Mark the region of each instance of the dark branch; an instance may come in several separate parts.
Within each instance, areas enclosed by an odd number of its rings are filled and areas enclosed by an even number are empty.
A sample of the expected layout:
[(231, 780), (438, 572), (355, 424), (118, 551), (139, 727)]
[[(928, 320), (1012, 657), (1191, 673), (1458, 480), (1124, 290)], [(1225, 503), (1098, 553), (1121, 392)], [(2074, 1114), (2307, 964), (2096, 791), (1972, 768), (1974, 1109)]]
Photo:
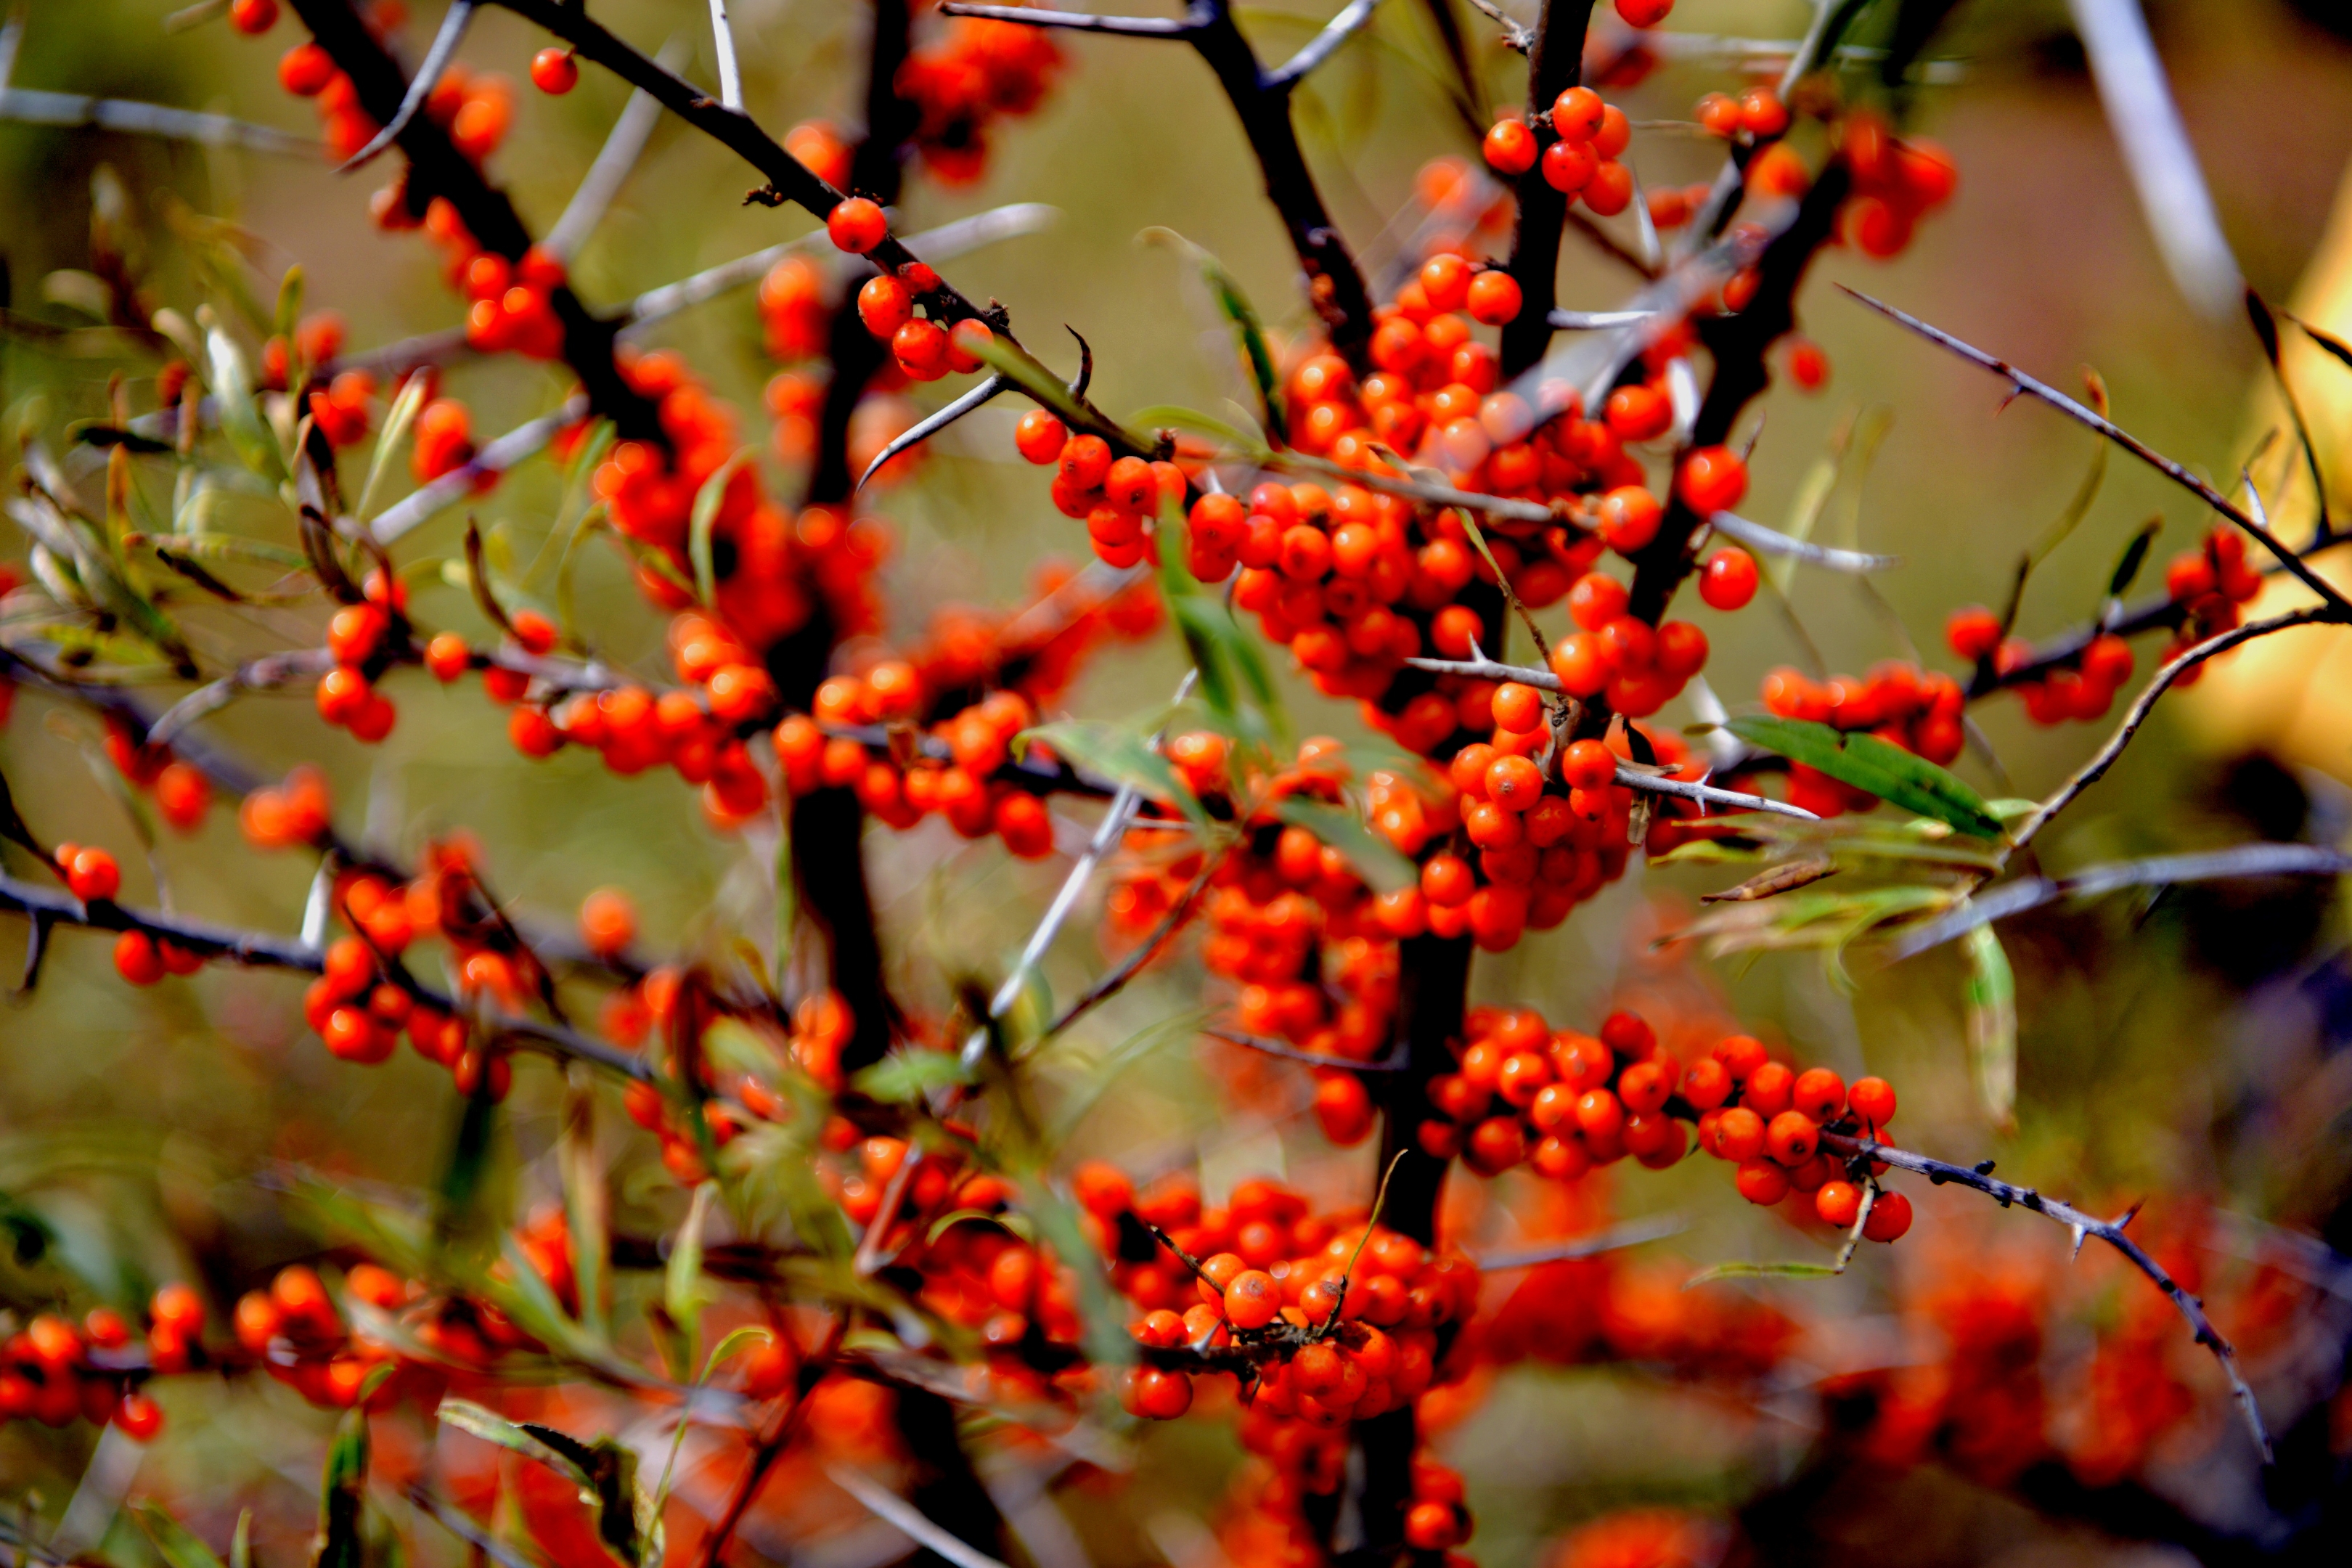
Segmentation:
[[(1555, 307), (1561, 233), (1569, 210), (1569, 196), (1544, 179), (1541, 157), (1517, 179), (1517, 226), (1507, 271), (1522, 290), (1520, 314), (1502, 330), (1499, 373), (1507, 380), (1517, 376), (1544, 358), (1553, 331), (1549, 315)], [(1544, 0), (1530, 48), (1527, 113), (1541, 150), (1558, 139), (1546, 116), (1558, 95), (1580, 82), (1582, 53), (1594, 0)]]

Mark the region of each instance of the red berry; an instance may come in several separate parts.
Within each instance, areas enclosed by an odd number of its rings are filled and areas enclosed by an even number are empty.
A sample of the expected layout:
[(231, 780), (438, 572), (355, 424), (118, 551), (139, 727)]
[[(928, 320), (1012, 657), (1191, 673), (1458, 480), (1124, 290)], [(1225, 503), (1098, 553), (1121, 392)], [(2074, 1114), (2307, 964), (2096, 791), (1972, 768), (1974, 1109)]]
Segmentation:
[(278, 67), (278, 79), (285, 90), (297, 96), (310, 97), (321, 92), (339, 72), (332, 59), (322, 47), (312, 42), (305, 42), (291, 48), (281, 58)]
[(1855, 1115), (1872, 1126), (1884, 1126), (1895, 1114), (1896, 1094), (1887, 1080), (1875, 1077), (1867, 1077), (1855, 1081), (1848, 1090), (1848, 1103)]
[(1015, 445), (1023, 458), (1034, 464), (1044, 465), (1055, 463), (1061, 454), (1067, 438), (1066, 427), (1057, 416), (1044, 408), (1033, 408), (1023, 416), (1016, 427)]
[(1910, 1201), (1901, 1193), (1885, 1192), (1875, 1201), (1864, 1229), (1865, 1239), (1892, 1243), (1908, 1231), (1913, 1220), (1913, 1209)]
[(113, 1421), (125, 1436), (136, 1442), (147, 1443), (161, 1432), (164, 1419), (163, 1411), (152, 1398), (136, 1392), (124, 1394), (114, 1412)]
[(1518, 284), (1507, 272), (1488, 269), (1480, 273), (1471, 280), (1466, 296), (1466, 308), (1475, 320), (1488, 325), (1503, 325), (1516, 319), (1522, 306), (1522, 292)]
[(121, 977), (132, 985), (145, 986), (158, 983), (165, 972), (164, 961), (154, 942), (142, 931), (126, 931), (118, 937), (113, 952), (114, 963)]
[(74, 897), (85, 903), (111, 899), (121, 887), (120, 869), (113, 857), (102, 848), (78, 848), (65, 868), (67, 884)]
[(1947, 643), (1956, 656), (1972, 663), (1991, 654), (2000, 640), (2000, 624), (1997, 616), (1986, 607), (1971, 605), (1954, 611), (1948, 619), (1946, 628)]
[(1676, 491), (1686, 505), (1704, 517), (1737, 505), (1746, 493), (1747, 477), (1744, 460), (1727, 447), (1717, 446), (1695, 449), (1685, 458), (1676, 478)]
[(1841, 1229), (1851, 1226), (1859, 1214), (1862, 1195), (1860, 1189), (1851, 1183), (1842, 1180), (1834, 1180), (1823, 1184), (1814, 1194), (1816, 1215), (1826, 1224)]
[(1516, 118), (1498, 121), (1485, 136), (1482, 151), (1489, 165), (1501, 174), (1516, 177), (1534, 166), (1538, 154), (1535, 135), (1528, 126)]
[(530, 69), (531, 80), (539, 89), (551, 95), (560, 96), (570, 92), (578, 81), (579, 69), (572, 51), (567, 48), (547, 47), (534, 54)]
[(1760, 579), (1756, 561), (1744, 550), (1728, 546), (1709, 557), (1702, 571), (1699, 587), (1701, 599), (1712, 608), (1731, 612), (1743, 607), (1753, 599)]
[(237, 31), (251, 36), (257, 36), (269, 30), (278, 19), (278, 10), (277, 0), (232, 0), (229, 15), (232, 25)]
[(887, 218), (880, 205), (868, 198), (852, 195), (835, 205), (827, 216), (827, 231), (833, 244), (842, 251), (862, 256), (873, 250), (887, 235)]

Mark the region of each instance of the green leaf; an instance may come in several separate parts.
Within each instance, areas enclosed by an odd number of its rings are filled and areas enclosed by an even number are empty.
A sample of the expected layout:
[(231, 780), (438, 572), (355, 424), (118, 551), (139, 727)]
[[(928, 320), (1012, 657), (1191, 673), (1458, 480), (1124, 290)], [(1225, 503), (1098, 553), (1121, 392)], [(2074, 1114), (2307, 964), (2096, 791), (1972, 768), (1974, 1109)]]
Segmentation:
[(717, 1183), (706, 1182), (697, 1185), (688, 1213), (675, 1238), (665, 1277), (664, 1305), (670, 1318), (685, 1338), (686, 1365), (679, 1368), (681, 1376), (696, 1359), (701, 1313), (710, 1296), (702, 1279), (703, 1235), (711, 1205), (717, 1194)]
[(586, 1470), (572, 1456), (546, 1442), (536, 1433), (483, 1406), (455, 1396), (445, 1396), (436, 1410), (436, 1417), (441, 1423), (518, 1454), (565, 1476), (586, 1489), (593, 1485)]
[(1254, 456), (1265, 456), (1263, 444), (1231, 424), (1187, 406), (1175, 405), (1154, 405), (1134, 412), (1129, 416), (1129, 422), (1148, 429), (1172, 428), (1187, 429), (1218, 438)]
[(297, 264), (289, 267), (283, 276), (277, 298), (272, 324), (274, 334), (286, 339), (289, 349), (292, 349), (297, 327), (301, 315), (305, 289), (304, 272), (301, 267)]
[(160, 1504), (149, 1500), (135, 1500), (127, 1504), (128, 1510), (169, 1568), (225, 1568), (219, 1557)]
[(713, 559), (713, 528), (727, 490), (736, 472), (753, 456), (754, 448), (747, 446), (738, 450), (705, 480), (697, 494), (690, 516), (688, 552), (699, 601), (706, 606), (715, 605), (716, 584)]
[(2013, 972), (1990, 923), (1975, 927), (1964, 940), (1969, 970), (1967, 991), (1969, 1047), (1980, 1096), (1990, 1121), (2005, 1131), (2014, 1129), (2015, 1116), (2017, 1026)]
[(590, 1332), (601, 1335), (607, 1331), (604, 1295), (609, 1248), (609, 1200), (604, 1166), (596, 1134), (595, 1084), (592, 1069), (584, 1063), (572, 1063), (566, 1068), (566, 1088), (557, 1152), (569, 1232), (572, 1237), (581, 1321)]
[(249, 470), (276, 486), (289, 479), (282, 453), (257, 405), (254, 381), (242, 352), (226, 332), (215, 327), (206, 336), (211, 381), (222, 426), (237, 456)]
[(990, 368), (1004, 375), (1034, 401), (1058, 416), (1075, 432), (1095, 433), (1138, 451), (1150, 452), (1153, 444), (1132, 431), (1118, 426), (1084, 402), (1024, 349), (1002, 336), (995, 336), (974, 351)]
[(1147, 242), (1177, 249), (1197, 266), (1219, 309), (1233, 327), (1238, 350), (1258, 394), (1263, 428), (1273, 438), (1278, 440), (1285, 426), (1277, 372), (1259, 318), (1237, 281), (1215, 255), (1173, 230), (1157, 226), (1144, 229), (1141, 237)]
[(253, 1515), (252, 1509), (241, 1509), (232, 1539), (229, 1568), (252, 1568), (253, 1561), (251, 1543)]
[(1016, 750), (1039, 742), (1049, 745), (1058, 756), (1118, 785), (1132, 785), (1147, 799), (1178, 807), (1202, 832), (1212, 831), (1213, 826), (1197, 799), (1177, 781), (1171, 765), (1136, 731), (1095, 721), (1062, 721), (1024, 731), (1013, 740)]
[(1727, 727), (1741, 739), (1791, 759), (1910, 811), (1981, 837), (1998, 837), (2001, 826), (1973, 789), (1937, 764), (1865, 732), (1845, 732), (1822, 723), (1757, 714), (1731, 721)]
[(449, 1152), (436, 1189), (436, 1230), (443, 1239), (481, 1236), (486, 1226), (480, 1203), (494, 1147), (499, 1113), (499, 1102), (487, 1092), (487, 1073), (482, 1091), (462, 1098), (450, 1140)]
[(914, 1104), (924, 1099), (930, 1090), (974, 1082), (974, 1074), (963, 1067), (956, 1052), (913, 1050), (895, 1054), (855, 1075), (853, 1087), (876, 1100), (893, 1104)]
[(1275, 807), (1275, 815), (1281, 820), (1307, 829), (1325, 844), (1338, 849), (1349, 859), (1361, 878), (1377, 891), (1385, 892), (1417, 883), (1418, 868), (1378, 834), (1368, 827), (1355, 809), (1295, 795), (1283, 798)]
[(363, 1568), (363, 1552), (360, 1529), (370, 1457), (367, 1418), (363, 1406), (346, 1411), (328, 1454), (322, 1480), (319, 1540), (311, 1568)]
[(370, 468), (352, 516), (363, 523), (367, 521), (377, 489), (424, 405), (433, 377), (422, 372), (406, 377), (394, 398), (372, 455)]
[(1685, 1280), (1681, 1288), (1686, 1290), (1729, 1279), (1765, 1278), (1816, 1279), (1835, 1277), (1841, 1272), (1835, 1266), (1812, 1262), (1759, 1262), (1727, 1261), (1699, 1270)]

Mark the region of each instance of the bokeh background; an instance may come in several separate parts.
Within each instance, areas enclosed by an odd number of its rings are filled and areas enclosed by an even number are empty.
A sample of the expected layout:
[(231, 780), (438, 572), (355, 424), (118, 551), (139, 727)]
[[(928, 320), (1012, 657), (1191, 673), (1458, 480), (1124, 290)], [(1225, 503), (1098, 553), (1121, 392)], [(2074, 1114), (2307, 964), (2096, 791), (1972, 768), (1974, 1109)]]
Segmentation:
[[(1799, 307), (1834, 369), (1822, 392), (1769, 398), (1749, 509), (1772, 522), (1837, 434), (1880, 409), (1892, 419), (1874, 466), (1830, 510), (1835, 542), (1903, 555), (1875, 605), (1845, 579), (1799, 573), (1793, 610), (1833, 670), (1939, 647), (1947, 610), (2002, 597), (2017, 554), (2063, 507), (2090, 456), (2089, 436), (1842, 299), (1839, 280), (1907, 308), (2065, 386), (2095, 366), (2124, 426), (2203, 473), (2233, 476), (2273, 415), (2253, 334), (2192, 312), (2168, 279), (2057, 0), (1979, 0), (1937, 43), (1961, 79), (1921, 93), (1917, 123), (1958, 161), (1959, 194), (1895, 263), (1827, 256)], [(1636, 876), (1476, 975), (1477, 995), (1584, 1021), (1629, 993), (1728, 1011), (1814, 1059), (1895, 1079), (1916, 1145), (2116, 1207), (2147, 1194), (2312, 1232), (2350, 1248), (2352, 966), (2331, 885), (2245, 881), (2043, 911), (2003, 928), (2019, 982), (2020, 1128), (2000, 1139), (1977, 1106), (1961, 1043), (1962, 967), (1948, 950), (1840, 986), (1810, 954), (1707, 966), (1649, 948), (1708, 879), (1685, 870)], [(319, 1245), (283, 1212), (272, 1174), (296, 1163), (406, 1187), (431, 1184), (445, 1157), (455, 1102), (446, 1078), (407, 1058), (373, 1072), (336, 1065), (304, 1031), (291, 979), (223, 970), (142, 993), (116, 983), (101, 942), (65, 932), (35, 994), (0, 1009), (0, 1194), (41, 1214), (66, 1246), (1, 1280), (19, 1300), (67, 1288), (136, 1301), (162, 1279), (200, 1276), (225, 1290)], [(1162, 224), (1215, 250), (1281, 334), (1306, 327), (1287, 250), (1221, 94), (1187, 50), (1066, 36), (1066, 68), (1035, 116), (1004, 125), (975, 185), (910, 184), (904, 230), (1019, 200), (1055, 205), (1060, 222), (952, 265), (967, 295), (997, 298), (1055, 363), (1063, 321), (1092, 342), (1102, 404), (1217, 405), (1236, 389), (1218, 323), (1172, 254), (1136, 241)], [(390, 742), (363, 751), (291, 699), (250, 699), (213, 723), (268, 773), (318, 760), (346, 830), (400, 853), (460, 826), (480, 839), (492, 885), (517, 906), (559, 919), (597, 885), (628, 889), (658, 950), (715, 952), (760, 912), (760, 877), (670, 775), (617, 780), (583, 754), (523, 763), (477, 689), (434, 689), (416, 676)], [(313, 162), (0, 121), (0, 247), (12, 312), (69, 324), (44, 280), (87, 259), (94, 181), (121, 182), (158, 300), (190, 307), (196, 289), (183, 237), (202, 214), (239, 226), (264, 300), (289, 264), (364, 347), (458, 320), (430, 247), (369, 224), (370, 179)], [(1811, 1438), (1790, 1411), (1726, 1405), (1625, 1371), (1516, 1371), (1445, 1441), (1469, 1476), (1483, 1562), (1531, 1563), (1564, 1529), (1631, 1501), (1727, 1510), (1783, 1480)], [(2352, 49), (2336, 6), (2152, 0), (2147, 9), (2227, 234), (2250, 283), (2291, 299), (2325, 237), (2352, 151)], [(2047, 868), (2267, 837), (2336, 842), (2352, 819), (2352, 752), (2269, 755), (2244, 727), (2208, 734), (2168, 711), (2043, 850)], [(1260, 1170), (1360, 1198), (1367, 1156), (1330, 1154), (1300, 1110), (1305, 1083), (1177, 1031), (1129, 1068), (1080, 1131), (1078, 1146), (1148, 1170), (1199, 1160), (1210, 1193)], [(894, 626), (912, 631), (942, 604), (1015, 598), (1040, 558), (1085, 546), (1010, 449), (1011, 413), (991, 409), (933, 443), (914, 478), (877, 500), (900, 542), (883, 580)], [(0, 767), (41, 831), (123, 853), (127, 900), (282, 931), (298, 923), (310, 867), (247, 848), (227, 809), (159, 848), (160, 889), (85, 758), (89, 722), (24, 692), (0, 741)], [(1416, 169), (1473, 145), (1443, 89), (1419, 8), (1396, 5), (1298, 97), (1307, 153), (1340, 226), (1371, 260), (1391, 260)], [(164, 0), (32, 0), (12, 83), (208, 109), (307, 132), (309, 116), (273, 80), (291, 25), (256, 43), (216, 25), (167, 35)], [(1060, 877), (931, 824), (867, 841), (902, 995), (936, 1010), (959, 979), (1001, 974)], [(700, 137), (665, 123), (573, 270), (598, 305), (807, 231), (805, 216), (742, 205), (748, 169)], [(135, 1482), (216, 1519), (254, 1505), (267, 1542), (299, 1542), (329, 1418), (268, 1385), (169, 1390), (173, 1426)], [(1917, 1563), (2169, 1561), (2175, 1553), (1947, 1482), (1852, 1503), (1852, 1540)], [(770, 126), (856, 116), (866, 13), (843, 0), (737, 0), (749, 110)], [(1222, 1426), (1192, 1422), (1147, 1438), (1135, 1478), (1100, 1478), (1064, 1500), (1097, 1562), (1156, 1562), (1171, 1551), (1155, 1515), (1206, 1515), (1235, 1456)], [(2021, 626), (2053, 632), (2091, 614), (2123, 542), (2160, 515), (2159, 560), (2207, 526), (2184, 494), (2119, 458), (2087, 520), (2034, 577)], [(1803, 1290), (1799, 1308), (1872, 1331), (1908, 1269), (2042, 1270), (2063, 1253), (2060, 1233), (1930, 1200), (1922, 1229), (1948, 1236)], [(489, 168), (539, 233), (560, 213), (625, 96), (594, 69), (563, 100), (520, 90), (518, 127)], [(1700, 1261), (1785, 1256), (1796, 1243), (1705, 1172), (1620, 1180), (1613, 1212), (1678, 1214), (1686, 1228), (1652, 1250)], [(11, 428), (45, 434), (102, 412), (111, 361), (67, 359), (14, 339), (0, 346), (0, 399)], [(765, 361), (751, 289), (658, 328), (760, 432)], [(2046, 794), (2095, 742), (2086, 726), (2038, 730), (2003, 700), (1979, 713), (2006, 776), (1962, 763), (1988, 795)], [(609, 658), (658, 670), (661, 622), (602, 550), (581, 567), (583, 618)], [(0, 1495), (56, 1516), (89, 1459), (87, 1434), (0, 1428)], [(1182, 656), (1169, 636), (1101, 658), (1067, 700), (1073, 713), (1128, 719), (1164, 700)], [(1181, 953), (1102, 1012), (1067, 1048), (1081, 1065), (1202, 1002), (1198, 965)], [(1801, 646), (1761, 608), (1736, 618), (1696, 611), (1717, 648), (1709, 678), (1735, 703)], [(497, 1163), (517, 1203), (546, 1193), (557, 1085), (526, 1065)], [(599, 0), (608, 26), (712, 79), (705, 10), (688, 0)], [(457, 367), (448, 383), (493, 432), (553, 405), (558, 376), (510, 360)], [(511, 559), (529, 562), (554, 518), (562, 477), (535, 463), (471, 510)], [(1674, 29), (1792, 38), (1811, 9), (1790, 0), (1682, 0)], [(2324, 453), (2352, 463), (2352, 368), (2294, 359)], [(1665, 65), (1622, 98), (1636, 119), (1682, 120), (1721, 68)], [(1462, 1235), (1504, 1242), (1540, 1204), (1507, 1181), (1489, 1198), (1457, 1182)], [(477, 19), (464, 58), (520, 79), (541, 37), (497, 9)], [(1664, 130), (1635, 143), (1646, 184), (1706, 179), (1720, 153)], [(1605, 310), (1633, 279), (1570, 237), (1561, 301)], [(1244, 16), (1268, 55), (1304, 40), (1329, 8), (1287, 3)], [(1050, 983), (1068, 995), (1107, 963), (1084, 917), (1050, 959)], [(414, 603), (425, 624), (480, 629), (463, 590), (427, 584)], [(1360, 734), (1353, 713), (1291, 685), (1301, 729)], [(403, 559), (456, 553), (464, 519), (453, 510), (403, 543)], [(1481, 45), (1488, 96), (1515, 100), (1523, 67)], [(650, 1225), (675, 1217), (676, 1194), (653, 1182), (623, 1195)], [(2167, 1458), (2187, 1477), (2234, 1434), (2218, 1424)], [(254, 635), (316, 638), (309, 610)], [(1858, 1342), (1824, 1331), (1822, 1365)]]

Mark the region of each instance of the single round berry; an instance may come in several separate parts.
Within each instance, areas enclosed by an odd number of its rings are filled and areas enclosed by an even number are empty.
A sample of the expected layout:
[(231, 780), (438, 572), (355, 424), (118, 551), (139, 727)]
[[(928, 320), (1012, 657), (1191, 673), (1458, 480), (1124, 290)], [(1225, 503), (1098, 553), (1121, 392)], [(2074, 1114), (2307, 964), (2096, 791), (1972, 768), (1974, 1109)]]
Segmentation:
[(1735, 507), (1747, 492), (1747, 474), (1744, 460), (1727, 447), (1717, 446), (1695, 449), (1685, 458), (1676, 476), (1676, 491), (1685, 504), (1703, 517)]
[(1726, 612), (1740, 609), (1752, 600), (1759, 584), (1759, 572), (1754, 558), (1742, 549), (1729, 546), (1710, 555), (1702, 570), (1699, 587), (1701, 600), (1713, 608)]
[(1851, 1226), (1860, 1213), (1862, 1195), (1860, 1189), (1851, 1183), (1843, 1180), (1832, 1180), (1822, 1184), (1814, 1194), (1816, 1214), (1823, 1223), (1841, 1229)]
[(875, 249), (887, 235), (887, 218), (881, 206), (867, 197), (851, 196), (836, 205), (826, 218), (828, 236), (838, 250), (862, 256)]
[(560, 96), (571, 91), (579, 80), (579, 70), (574, 52), (569, 48), (547, 47), (537, 52), (530, 62), (530, 74), (534, 86), (546, 94)]
[(1484, 324), (1500, 326), (1515, 320), (1520, 312), (1523, 297), (1519, 284), (1506, 272), (1490, 269), (1480, 273), (1471, 280), (1466, 295), (1466, 308), (1473, 318)]
[(1537, 141), (1532, 130), (1524, 122), (1514, 118), (1498, 121), (1485, 136), (1482, 150), (1486, 163), (1498, 173), (1516, 177), (1534, 166), (1538, 155)]
[(278, 13), (278, 0), (233, 0), (228, 11), (231, 24), (238, 31), (252, 37), (268, 32), (277, 23)]
[(1864, 1228), (1864, 1237), (1869, 1240), (1891, 1243), (1907, 1232), (1913, 1221), (1913, 1207), (1908, 1198), (1900, 1193), (1884, 1192), (1875, 1201)]
[(1855, 1081), (1848, 1090), (1848, 1102), (1854, 1114), (1871, 1126), (1883, 1126), (1893, 1119), (1896, 1104), (1895, 1092), (1887, 1081), (1876, 1077), (1867, 1077)]

